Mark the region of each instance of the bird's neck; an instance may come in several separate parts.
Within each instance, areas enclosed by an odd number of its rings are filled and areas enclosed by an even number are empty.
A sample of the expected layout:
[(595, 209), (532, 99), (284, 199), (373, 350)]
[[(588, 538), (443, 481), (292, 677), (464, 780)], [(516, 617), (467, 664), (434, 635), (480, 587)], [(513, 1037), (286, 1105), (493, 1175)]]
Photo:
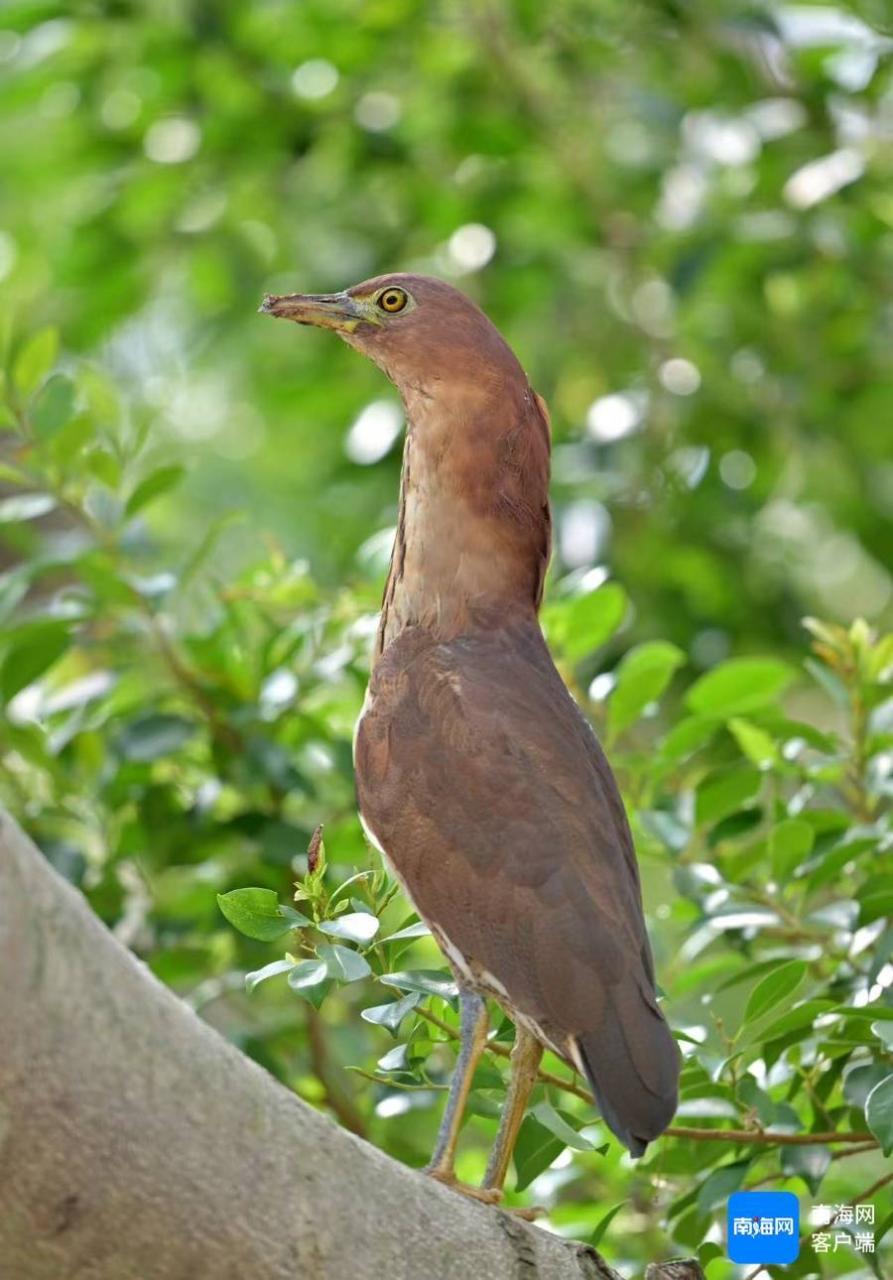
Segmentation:
[(422, 628), (438, 643), (479, 628), (506, 625), (522, 614), (536, 617), (551, 543), (548, 497), (549, 429), (542, 403), (524, 382), (523, 388), (503, 388), (500, 396), (466, 395), (447, 404), (439, 397), (405, 395), (409, 425), (404, 451), (398, 524), (383, 604), (377, 650), (379, 654), (408, 627)]

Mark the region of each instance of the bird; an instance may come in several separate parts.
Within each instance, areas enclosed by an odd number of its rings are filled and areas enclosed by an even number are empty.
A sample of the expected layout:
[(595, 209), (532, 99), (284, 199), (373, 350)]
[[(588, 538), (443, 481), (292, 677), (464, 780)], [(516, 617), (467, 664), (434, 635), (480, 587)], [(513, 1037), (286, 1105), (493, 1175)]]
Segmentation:
[[(550, 479), (551, 431), (548, 411), (505, 339), (473, 300), (445, 281), (416, 273), (382, 275), (333, 294), (265, 295), (260, 311), (301, 324), (330, 330), (381, 368), (403, 397), (406, 424), (397, 525), (365, 700), (355, 738), (355, 769), (360, 820), (446, 956), (459, 990), (460, 1049), (429, 1171), (434, 1178), (491, 1202), (498, 1202), (545, 1048), (586, 1077), (605, 1124), (635, 1158), (670, 1125), (678, 1101), (679, 1051), (658, 1001), (634, 845), (619, 789), (596, 735), (554, 665), (538, 617), (551, 550)], [(489, 1039), (488, 999), (515, 1022), (510, 1079), (495, 1141), (480, 1189), (462, 1186), (454, 1173), (459, 1134), (476, 1067)]]

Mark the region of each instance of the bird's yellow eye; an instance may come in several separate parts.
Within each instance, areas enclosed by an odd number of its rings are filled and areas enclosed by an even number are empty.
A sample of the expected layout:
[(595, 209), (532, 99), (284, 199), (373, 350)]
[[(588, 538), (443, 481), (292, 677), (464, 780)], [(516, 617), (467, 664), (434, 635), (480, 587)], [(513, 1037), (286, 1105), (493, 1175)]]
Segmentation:
[(392, 314), (403, 310), (407, 303), (409, 297), (404, 290), (396, 287), (389, 287), (382, 291), (377, 300), (378, 306), (384, 311)]

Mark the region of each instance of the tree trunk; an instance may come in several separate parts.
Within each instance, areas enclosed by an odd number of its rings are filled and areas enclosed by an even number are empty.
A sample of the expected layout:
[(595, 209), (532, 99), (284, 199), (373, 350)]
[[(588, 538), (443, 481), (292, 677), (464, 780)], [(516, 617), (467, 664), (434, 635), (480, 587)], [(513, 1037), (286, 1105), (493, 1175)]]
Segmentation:
[[(470, 1201), (390, 1159), (304, 1104), (202, 1022), (115, 940), (8, 817), (0, 812), (0, 1280), (327, 1280), (411, 1280), (478, 1280), (616, 1280), (616, 1275), (592, 1249), (564, 1242), (503, 1212)], [(696, 1280), (702, 1273), (693, 1262), (649, 1267), (649, 1280)]]

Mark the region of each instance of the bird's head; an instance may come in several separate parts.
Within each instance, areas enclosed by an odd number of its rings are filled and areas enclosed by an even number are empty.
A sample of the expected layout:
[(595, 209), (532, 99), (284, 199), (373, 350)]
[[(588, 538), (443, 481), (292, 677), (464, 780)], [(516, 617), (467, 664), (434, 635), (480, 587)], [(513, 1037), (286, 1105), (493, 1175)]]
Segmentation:
[(265, 296), (260, 311), (301, 324), (330, 329), (375, 362), (405, 394), (410, 389), (427, 396), (436, 396), (439, 389), (490, 385), (505, 378), (525, 378), (513, 353), (488, 318), (465, 294), (439, 279), (413, 274), (390, 274), (368, 280), (339, 293), (316, 295), (294, 294)]

